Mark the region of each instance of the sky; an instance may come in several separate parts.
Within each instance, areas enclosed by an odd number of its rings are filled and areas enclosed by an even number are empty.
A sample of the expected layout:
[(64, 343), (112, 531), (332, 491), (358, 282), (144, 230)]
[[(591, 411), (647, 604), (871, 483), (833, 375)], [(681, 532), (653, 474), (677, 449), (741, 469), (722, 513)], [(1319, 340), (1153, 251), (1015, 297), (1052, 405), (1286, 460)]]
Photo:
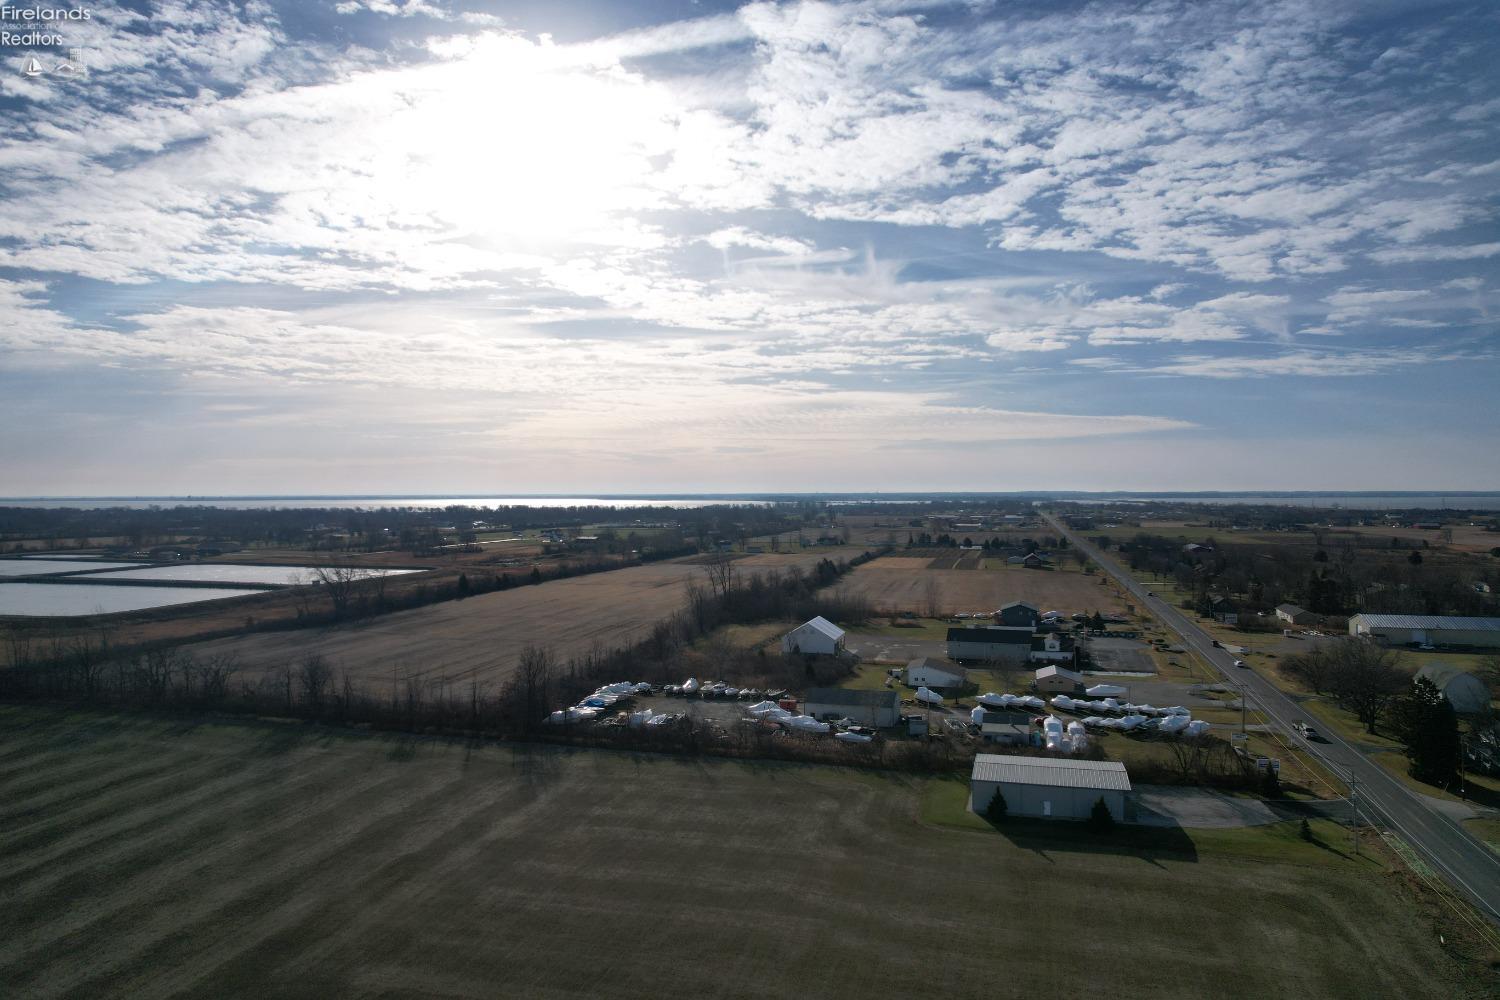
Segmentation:
[[(1500, 8), (1491, 3), (1200, 2), (501, 3), (394, 0), (171, 2), (88, 5), (89, 19), (49, 25), (63, 45), (0, 50), (0, 495), (475, 493), (988, 490), (1500, 489), (1500, 333), (1496, 332), (1500, 183)], [(73, 48), (87, 72), (64, 76), (52, 67)]]

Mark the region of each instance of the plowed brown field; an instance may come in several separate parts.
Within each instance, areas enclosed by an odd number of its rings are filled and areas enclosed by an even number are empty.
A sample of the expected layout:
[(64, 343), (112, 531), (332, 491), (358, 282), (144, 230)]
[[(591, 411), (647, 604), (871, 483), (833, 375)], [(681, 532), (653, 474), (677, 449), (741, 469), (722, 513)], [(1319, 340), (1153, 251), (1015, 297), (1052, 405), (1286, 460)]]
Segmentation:
[(985, 569), (926, 569), (930, 560), (905, 557), (882, 557), (855, 569), (842, 585), (867, 597), (876, 609), (883, 612), (911, 611), (926, 614), (930, 596), (944, 615), (959, 612), (992, 612), (1010, 601), (1025, 600), (1044, 610), (1057, 610), (1066, 613), (1099, 611), (1103, 613), (1124, 611), (1124, 605), (1110, 587), (1100, 585), (1101, 575), (1088, 576), (1071, 570), (1029, 570), (1021, 568)]
[[(592, 574), (437, 604), (337, 627), (261, 633), (197, 644), (188, 648), (195, 654), (233, 654), (245, 674), (252, 675), (295, 663), (312, 654), (322, 654), (337, 671), (347, 670), (356, 681), (382, 686), (410, 678), (466, 684), (473, 678), (488, 684), (508, 677), (521, 650), (528, 645), (547, 648), (563, 659), (598, 646), (611, 648), (639, 639), (654, 623), (683, 607), (685, 580), (704, 577), (702, 567), (693, 558)], [(824, 556), (813, 554), (785, 555), (749, 555), (735, 562), (742, 574), (813, 564)]]

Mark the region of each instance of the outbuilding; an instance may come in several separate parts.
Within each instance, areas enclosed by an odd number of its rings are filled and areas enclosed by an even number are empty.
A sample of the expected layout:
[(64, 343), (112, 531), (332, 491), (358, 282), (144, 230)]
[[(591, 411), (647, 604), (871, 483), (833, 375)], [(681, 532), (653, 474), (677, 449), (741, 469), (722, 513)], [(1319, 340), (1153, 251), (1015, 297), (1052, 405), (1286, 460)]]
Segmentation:
[(1085, 688), (1083, 675), (1055, 665), (1051, 665), (1037, 670), (1035, 674), (1035, 685), (1039, 694), (1059, 694), (1070, 695), (1083, 692)]
[(1352, 636), (1367, 636), (1390, 645), (1444, 645), (1481, 648), (1500, 648), (1500, 618), (1487, 617), (1432, 616), (1387, 614), (1356, 614), (1349, 619), (1348, 630)]
[(837, 655), (844, 650), (845, 631), (820, 616), (818, 616), (790, 631), (782, 638), (782, 649), (784, 653), (799, 653), (815, 655)]
[(949, 659), (959, 662), (971, 661), (988, 662), (1006, 660), (1021, 662), (1028, 660), (1032, 649), (1033, 630), (1029, 628), (992, 626), (979, 628), (954, 627), (947, 630), (946, 641)]
[(1035, 628), (1039, 621), (1040, 614), (1039, 609), (1035, 606), (1023, 601), (1015, 601), (1004, 605), (994, 614), (994, 621), (996, 625), (1015, 627)]
[(1004, 795), (1008, 815), (1060, 819), (1088, 819), (1095, 803), (1102, 798), (1115, 820), (1124, 819), (1125, 798), (1132, 788), (1123, 763), (1112, 761), (1093, 761), (1068, 758), (1047, 758), (991, 754), (977, 754), (971, 774), (971, 804), (975, 813), (984, 814), (996, 793)]
[(1289, 624), (1303, 626), (1317, 624), (1322, 618), (1318, 615), (1293, 604), (1280, 604), (1275, 610), (1275, 614), (1278, 619)]
[(807, 691), (804, 700), (804, 713), (815, 718), (850, 718), (862, 725), (880, 728), (896, 725), (900, 718), (900, 695), (894, 690), (865, 690), (834, 688), (815, 688)]
[(963, 687), (967, 682), (967, 671), (959, 665), (928, 657), (911, 660), (905, 669), (904, 678), (905, 684), (911, 687), (926, 687), (936, 689), (947, 689)]
[(1491, 703), (1489, 687), (1478, 677), (1464, 671), (1455, 664), (1429, 663), (1418, 669), (1416, 676), (1430, 681), (1451, 704), (1455, 712), (1468, 714), (1484, 711)]

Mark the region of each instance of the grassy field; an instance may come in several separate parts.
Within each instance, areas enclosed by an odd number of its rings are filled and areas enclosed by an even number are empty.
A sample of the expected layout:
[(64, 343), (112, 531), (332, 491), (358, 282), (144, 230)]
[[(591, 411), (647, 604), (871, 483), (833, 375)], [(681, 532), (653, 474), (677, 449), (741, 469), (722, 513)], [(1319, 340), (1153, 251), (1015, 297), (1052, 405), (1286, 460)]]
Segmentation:
[[(597, 645), (610, 648), (639, 639), (655, 622), (683, 607), (685, 581), (703, 575), (700, 567), (688, 560), (674, 560), (520, 587), (401, 612), (364, 622), (335, 627), (255, 634), (196, 645), (191, 650), (203, 654), (232, 653), (249, 675), (270, 670), (317, 652), (340, 670), (347, 669), (356, 680), (377, 686), (391, 684), (393, 676), (466, 684), (472, 679), (492, 684), (508, 677), (521, 650), (528, 644), (548, 648), (561, 657), (582, 653)], [(818, 556), (752, 555), (737, 561), (743, 572), (813, 564)]]
[[(964, 784), (825, 768), (345, 735), (285, 724), (194, 722), (0, 708), (0, 978), (15, 997), (435, 997), (752, 997), (838, 995), (991, 997), (1001, 967), (1009, 994), (1107, 991), (1117, 997), (1297, 995), (1327, 997), (1494, 995), (1494, 974), (1453, 956), (1454, 931), (1381, 866), (1336, 850), (1337, 831), (1317, 829), (1326, 846), (1309, 845), (1278, 827), (1216, 833), (1146, 832), (1103, 843), (1070, 826), (989, 829), (962, 810)], [(996, 901), (1016, 903), (1002, 921)]]
[(1066, 614), (1096, 611), (1103, 613), (1124, 611), (1124, 606), (1111, 587), (1100, 585), (1100, 575), (1088, 575), (1072, 570), (1030, 570), (1012, 567), (1001, 569), (931, 569), (929, 559), (887, 555), (857, 568), (841, 585), (868, 598), (879, 612), (911, 611), (925, 614), (933, 606), (943, 614), (959, 612), (992, 612), (1010, 601), (1025, 600), (1044, 610), (1057, 610)]

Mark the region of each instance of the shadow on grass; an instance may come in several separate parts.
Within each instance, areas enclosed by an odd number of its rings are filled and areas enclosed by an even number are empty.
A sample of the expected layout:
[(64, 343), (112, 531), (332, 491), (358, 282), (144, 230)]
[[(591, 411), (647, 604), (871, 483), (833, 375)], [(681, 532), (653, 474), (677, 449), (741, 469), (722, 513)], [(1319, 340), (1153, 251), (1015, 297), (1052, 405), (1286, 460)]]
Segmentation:
[(1008, 818), (998, 823), (990, 822), (991, 827), (1015, 846), (1049, 860), (1051, 852), (1126, 855), (1136, 857), (1162, 868), (1158, 859), (1198, 862), (1198, 847), (1180, 826), (1145, 826), (1117, 824), (1109, 831), (1095, 831), (1084, 821)]

